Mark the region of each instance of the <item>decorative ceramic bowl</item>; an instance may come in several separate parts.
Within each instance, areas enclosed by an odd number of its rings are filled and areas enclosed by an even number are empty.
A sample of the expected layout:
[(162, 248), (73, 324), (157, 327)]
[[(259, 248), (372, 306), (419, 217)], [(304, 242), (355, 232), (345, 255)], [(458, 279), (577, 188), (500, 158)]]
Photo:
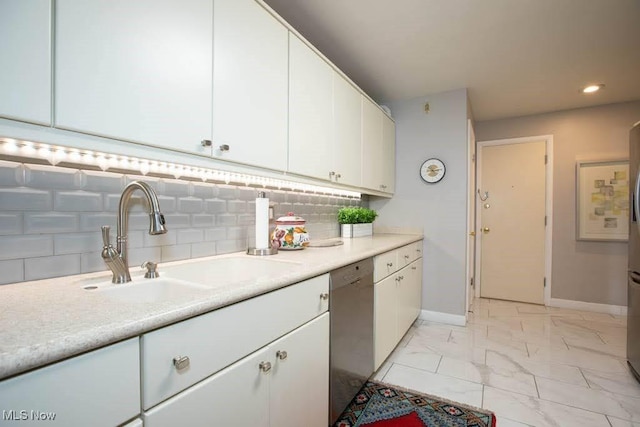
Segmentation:
[(276, 220), (276, 226), (271, 235), (272, 245), (276, 247), (280, 250), (295, 250), (304, 249), (309, 243), (309, 235), (305, 228), (306, 221), (302, 218), (298, 216), (295, 216), (293, 212), (289, 212), (286, 216), (281, 217)]

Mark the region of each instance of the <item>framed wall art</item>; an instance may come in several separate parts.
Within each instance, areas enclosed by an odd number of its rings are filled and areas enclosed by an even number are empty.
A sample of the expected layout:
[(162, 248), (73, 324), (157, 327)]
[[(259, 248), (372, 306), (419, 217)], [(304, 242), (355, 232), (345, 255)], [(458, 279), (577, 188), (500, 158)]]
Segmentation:
[(578, 161), (576, 167), (576, 239), (590, 241), (627, 241), (629, 227), (629, 161), (624, 159), (619, 160), (587, 161)]

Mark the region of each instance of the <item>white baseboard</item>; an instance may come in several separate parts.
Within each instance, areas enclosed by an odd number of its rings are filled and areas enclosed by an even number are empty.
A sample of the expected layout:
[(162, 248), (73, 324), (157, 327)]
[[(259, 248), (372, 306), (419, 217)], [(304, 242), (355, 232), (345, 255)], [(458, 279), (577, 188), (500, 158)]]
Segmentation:
[(627, 315), (627, 306), (622, 306), (594, 303), (580, 301), (570, 300), (551, 298), (549, 306), (554, 307), (588, 311), (618, 315)]
[(456, 315), (448, 313), (438, 312), (425, 310), (421, 310), (419, 317), (420, 320), (424, 320), (434, 322), (447, 324), (459, 326), (466, 326), (466, 317), (463, 315)]

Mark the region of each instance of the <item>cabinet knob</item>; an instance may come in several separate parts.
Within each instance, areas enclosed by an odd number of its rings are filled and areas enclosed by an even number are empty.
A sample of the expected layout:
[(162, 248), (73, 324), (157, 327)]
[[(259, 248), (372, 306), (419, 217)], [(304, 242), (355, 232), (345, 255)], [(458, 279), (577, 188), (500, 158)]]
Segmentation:
[(259, 369), (264, 373), (268, 373), (271, 369), (272, 366), (270, 362), (261, 362), (259, 365)]
[(329, 174), (330, 179), (334, 177), (336, 174), (336, 172), (334, 171), (330, 171)]
[(173, 358), (173, 363), (177, 371), (181, 371), (189, 367), (190, 365), (190, 360), (188, 356), (178, 356)]
[(411, 257), (408, 255), (404, 255), (405, 260), (406, 259), (409, 259)]
[(417, 249), (415, 250), (419, 253), (421, 253), (421, 249)]
[(336, 179), (337, 180), (341, 178), (341, 174), (338, 173), (335, 175)]
[(402, 280), (404, 279), (404, 276), (399, 276), (399, 279)]
[(211, 147), (212, 145), (212, 141), (210, 140), (205, 139), (201, 141), (201, 145), (204, 147)]
[(393, 264), (394, 263), (391, 262), (387, 263), (387, 267), (391, 268), (392, 266), (393, 268)]
[(229, 151), (230, 149), (229, 145), (225, 144), (218, 146), (218, 149), (223, 152)]
[(320, 295), (320, 299), (323, 300), (328, 300), (329, 296), (329, 294), (327, 293), (323, 293)]
[(282, 350), (283, 351), (278, 351), (276, 352), (276, 356), (277, 356), (279, 360), (284, 360), (286, 359), (288, 355), (286, 351)]
[(395, 281), (400, 282), (401, 278), (399, 276), (395, 278)]
[(417, 267), (416, 266), (412, 266), (411, 269), (413, 270), (417, 270)]

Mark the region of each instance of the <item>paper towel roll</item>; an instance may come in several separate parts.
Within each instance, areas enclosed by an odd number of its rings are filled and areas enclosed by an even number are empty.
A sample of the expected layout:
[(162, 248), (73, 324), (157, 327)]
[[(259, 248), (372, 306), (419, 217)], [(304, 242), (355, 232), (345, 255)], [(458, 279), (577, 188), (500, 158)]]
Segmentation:
[(270, 247), (269, 242), (269, 200), (264, 192), (260, 192), (255, 201), (256, 211), (255, 216), (256, 249), (267, 249)]

